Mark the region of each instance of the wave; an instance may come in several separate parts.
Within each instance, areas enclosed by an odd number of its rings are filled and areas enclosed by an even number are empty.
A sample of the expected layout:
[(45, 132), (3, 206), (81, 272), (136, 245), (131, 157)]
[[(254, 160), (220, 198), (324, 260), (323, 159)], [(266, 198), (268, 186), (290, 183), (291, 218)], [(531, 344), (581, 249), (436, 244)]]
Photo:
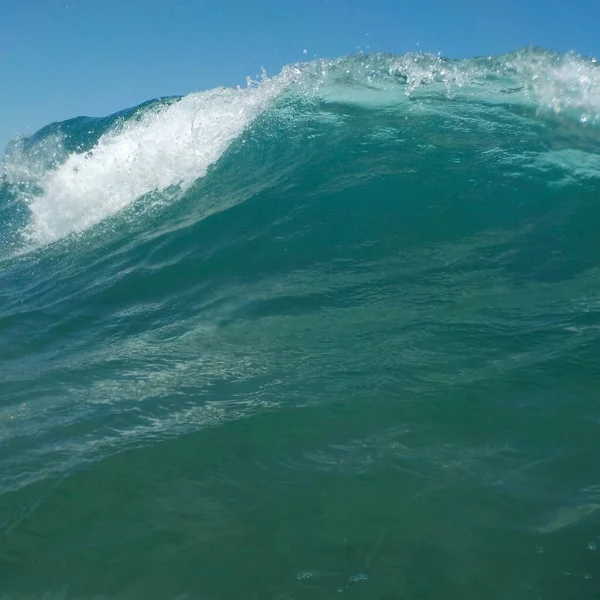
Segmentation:
[[(548, 160), (567, 165), (580, 175), (597, 176), (597, 162), (580, 154), (590, 148), (597, 150), (597, 127), (600, 121), (600, 71), (596, 61), (573, 54), (562, 55), (539, 49), (526, 49), (504, 56), (454, 61), (427, 54), (356, 56), (287, 66), (276, 77), (247, 82), (247, 88), (220, 89), (150, 102), (104, 119), (80, 118), (48, 126), (30, 138), (14, 140), (3, 161), (3, 204), (7, 204), (11, 190), (28, 213), (26, 223), (20, 222), (19, 235), (28, 247), (53, 242), (71, 234), (81, 232), (132, 205), (136, 200), (156, 193), (180, 198), (266, 110), (271, 116), (254, 135), (263, 136), (266, 145), (279, 128), (298, 137), (310, 135), (308, 128), (334, 121), (337, 107), (348, 106), (387, 113), (414, 122), (431, 118), (448, 120), (453, 145), (459, 147), (470, 126), (480, 129), (478, 135), (497, 135), (504, 125), (504, 142), (537, 126), (548, 144), (563, 145), (562, 152), (532, 158), (542, 162), (539, 168), (548, 168)], [(422, 132), (422, 143), (445, 144), (440, 130), (432, 140), (432, 130)], [(510, 162), (510, 149), (485, 148), (502, 154), (502, 159)], [(510, 116), (514, 119), (510, 126), (500, 121)], [(344, 119), (341, 107), (336, 118)]]
[(530, 385), (552, 402), (561, 374), (571, 369), (584, 406), (586, 381), (594, 381), (599, 343), (597, 242), (600, 172), (600, 73), (594, 60), (531, 48), (505, 56), (455, 61), (425, 54), (357, 56), (287, 66), (278, 74), (237, 89), (219, 89), (179, 97), (158, 99), (105, 118), (82, 117), (50, 125), (31, 137), (15, 140), (4, 159), (0, 199), (0, 384), (6, 399), (0, 408), (0, 447), (35, 437), (36, 445), (0, 459), (5, 485), (17, 487), (128, 447), (281, 407), (318, 405), (339, 398), (382, 398), (382, 420), (390, 406), (481, 389), (512, 390), (518, 403)]

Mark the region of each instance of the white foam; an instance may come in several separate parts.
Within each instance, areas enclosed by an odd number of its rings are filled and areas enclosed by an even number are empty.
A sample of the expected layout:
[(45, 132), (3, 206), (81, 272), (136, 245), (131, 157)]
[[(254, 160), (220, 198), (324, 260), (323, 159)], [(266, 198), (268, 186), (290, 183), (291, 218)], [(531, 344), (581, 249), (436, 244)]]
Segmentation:
[(72, 233), (79, 232), (124, 209), (145, 194), (177, 185), (184, 189), (206, 174), (208, 167), (219, 159), (228, 147), (286, 86), (286, 77), (282, 75), (276, 78), (263, 80), (260, 84), (241, 89), (223, 88), (207, 92), (193, 93), (166, 107), (146, 113), (139, 121), (128, 121), (121, 129), (104, 134), (91, 151), (84, 154), (73, 153), (57, 168), (48, 171), (37, 181), (44, 193), (30, 198), (28, 205), (32, 217), (24, 235), (35, 245), (54, 241)]
[(233, 140), (292, 82), (299, 84), (296, 92), (321, 99), (369, 105), (385, 104), (397, 106), (426, 93), (443, 96), (461, 94), (467, 99), (476, 97), (498, 102), (520, 103), (565, 114), (587, 125), (600, 124), (600, 68), (597, 62), (571, 54), (563, 55), (532, 49), (500, 57), (459, 61), (450, 61), (431, 55), (411, 54), (395, 57), (382, 55), (324, 59), (285, 67), (279, 75), (241, 89), (221, 89), (188, 95), (177, 103), (147, 112), (140, 120), (130, 120), (120, 128), (104, 134), (89, 153), (66, 156), (60, 152), (60, 143), (49, 140), (45, 141), (47, 148), (36, 148), (34, 155), (14, 155), (5, 165), (7, 179), (27, 184), (22, 196), (27, 202), (31, 216), (24, 236), (35, 245), (43, 244), (86, 229), (126, 208), (143, 195), (178, 185), (185, 190), (222, 156)]
[(546, 107), (557, 113), (572, 111), (582, 123), (597, 123), (600, 119), (600, 66), (596, 59), (585, 59), (572, 52), (562, 55), (540, 51), (524, 51), (516, 54), (507, 61), (505, 66), (514, 70), (527, 91), (531, 92), (541, 107)]

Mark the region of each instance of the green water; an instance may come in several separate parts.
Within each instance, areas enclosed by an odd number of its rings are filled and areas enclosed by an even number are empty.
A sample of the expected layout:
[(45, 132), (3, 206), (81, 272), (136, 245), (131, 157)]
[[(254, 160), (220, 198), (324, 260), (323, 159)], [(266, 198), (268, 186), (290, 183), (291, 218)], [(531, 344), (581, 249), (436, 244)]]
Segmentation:
[(502, 57), (454, 62), (426, 55), (355, 57), (288, 67), (278, 76), (239, 90), (220, 90), (155, 101), (104, 119), (82, 118), (56, 124), (13, 144), (4, 160), (0, 213), (0, 598), (88, 599), (297, 598), (560, 600), (600, 598), (600, 267), (600, 161), (598, 67), (581, 57), (531, 50)]

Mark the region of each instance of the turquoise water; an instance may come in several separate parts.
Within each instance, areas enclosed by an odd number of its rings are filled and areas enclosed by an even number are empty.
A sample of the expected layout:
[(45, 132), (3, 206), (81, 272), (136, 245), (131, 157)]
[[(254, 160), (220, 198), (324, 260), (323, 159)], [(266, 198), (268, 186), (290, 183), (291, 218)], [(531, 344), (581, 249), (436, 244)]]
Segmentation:
[(0, 598), (89, 599), (277, 598), (484, 599), (593, 599), (600, 595), (600, 71), (594, 60), (531, 48), (500, 57), (453, 61), (429, 55), (361, 55), (288, 66), (279, 74), (248, 85), (156, 100), (105, 118), (75, 118), (11, 143), (3, 162), (0, 202)]

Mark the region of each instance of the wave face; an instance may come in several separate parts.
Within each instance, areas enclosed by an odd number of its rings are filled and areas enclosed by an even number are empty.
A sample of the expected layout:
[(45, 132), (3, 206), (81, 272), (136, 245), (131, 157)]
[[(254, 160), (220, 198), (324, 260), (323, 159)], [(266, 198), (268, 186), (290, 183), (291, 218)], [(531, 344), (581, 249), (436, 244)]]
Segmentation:
[(594, 60), (529, 48), (506, 56), (454, 61), (426, 54), (354, 56), (295, 65), (239, 89), (221, 89), (152, 101), (106, 118), (75, 118), (11, 143), (3, 162), (0, 192), (0, 502), (0, 597), (54, 598), (329, 597), (337, 592), (369, 598), (595, 598), (600, 584), (600, 485), (596, 458), (600, 455), (600, 69)]

